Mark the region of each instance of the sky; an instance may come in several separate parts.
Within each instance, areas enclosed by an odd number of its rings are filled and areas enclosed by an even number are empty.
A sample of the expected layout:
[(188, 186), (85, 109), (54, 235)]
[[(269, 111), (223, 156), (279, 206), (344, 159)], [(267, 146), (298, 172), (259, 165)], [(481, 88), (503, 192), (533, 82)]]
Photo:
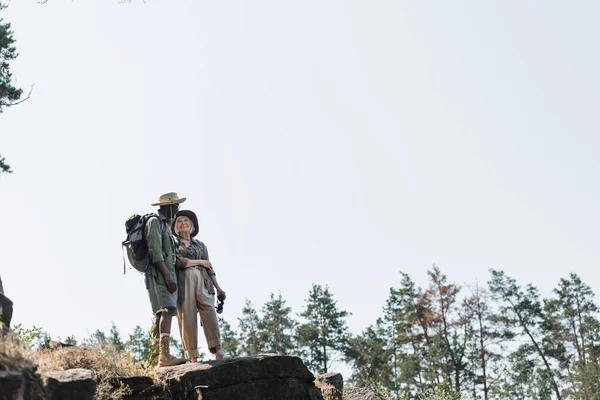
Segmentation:
[(181, 207), (197, 212), (201, 238), (207, 244), (220, 284), (228, 295), (223, 316), (235, 327), (246, 298), (258, 308), (279, 291), (295, 314), (301, 312), (312, 284), (328, 285), (340, 308), (353, 313), (346, 321), (356, 335), (379, 318), (391, 287), (398, 287), (402, 270), (423, 288), (433, 263), (457, 285), (485, 284), (491, 268), (502, 270), (522, 284), (534, 283), (545, 297), (569, 271), (577, 273), (597, 294), (600, 290), (599, 204), (600, 92), (600, 3), (593, 1), (326, 1), (120, 1), (13, 0), (0, 16), (11, 23), (20, 57), (12, 63), (13, 76), (26, 92), (35, 85), (29, 100), (0, 114), (0, 151), (15, 173), (0, 176), (0, 207), (2, 214), (0, 273), (6, 293), (15, 303), (13, 323), (41, 327), (55, 338), (73, 335), (80, 339), (99, 329), (108, 331), (113, 321), (125, 337), (137, 325), (148, 328), (152, 315), (141, 275), (131, 268), (123, 275), (124, 222), (131, 214), (151, 212), (159, 194), (174, 191), (188, 200)]

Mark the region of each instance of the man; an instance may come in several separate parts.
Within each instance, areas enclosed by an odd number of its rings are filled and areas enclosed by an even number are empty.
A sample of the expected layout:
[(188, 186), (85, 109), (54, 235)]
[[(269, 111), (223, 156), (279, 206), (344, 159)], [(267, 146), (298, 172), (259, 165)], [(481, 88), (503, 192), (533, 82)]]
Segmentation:
[(13, 302), (9, 298), (5, 296), (1, 278), (0, 279), (0, 337), (3, 337), (9, 331), (10, 327), (10, 323), (12, 318), (13, 308)]
[(176, 314), (177, 296), (177, 281), (175, 267), (175, 249), (173, 240), (170, 230), (171, 223), (179, 208), (179, 204), (184, 202), (186, 198), (181, 198), (174, 192), (161, 195), (157, 203), (151, 205), (159, 207), (157, 215), (149, 218), (145, 228), (146, 240), (150, 260), (152, 264), (146, 276), (146, 283), (153, 312), (155, 316), (154, 339), (153, 345), (154, 349), (158, 348), (158, 367), (177, 365), (185, 363), (185, 359), (177, 358), (170, 354), (170, 337), (172, 317)]

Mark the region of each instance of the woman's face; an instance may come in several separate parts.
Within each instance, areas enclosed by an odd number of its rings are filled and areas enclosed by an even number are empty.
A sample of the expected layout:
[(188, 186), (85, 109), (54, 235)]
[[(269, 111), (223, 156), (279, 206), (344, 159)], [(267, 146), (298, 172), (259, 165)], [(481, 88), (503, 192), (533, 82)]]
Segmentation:
[(184, 233), (190, 233), (193, 224), (189, 218), (185, 216), (181, 216), (177, 218), (175, 225), (176, 230), (179, 234)]

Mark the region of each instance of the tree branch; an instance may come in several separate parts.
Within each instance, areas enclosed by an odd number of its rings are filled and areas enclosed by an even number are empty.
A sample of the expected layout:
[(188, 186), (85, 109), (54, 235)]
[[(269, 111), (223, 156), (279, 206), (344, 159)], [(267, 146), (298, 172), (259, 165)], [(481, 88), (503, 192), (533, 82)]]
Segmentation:
[[(26, 97), (16, 102), (9, 103), (4, 106), (9, 107), (20, 104), (29, 99), (33, 90), (35, 84), (36, 83), (32, 84), (29, 92)], [(44, 2), (48, 1), (49, 0), (44, 0)]]

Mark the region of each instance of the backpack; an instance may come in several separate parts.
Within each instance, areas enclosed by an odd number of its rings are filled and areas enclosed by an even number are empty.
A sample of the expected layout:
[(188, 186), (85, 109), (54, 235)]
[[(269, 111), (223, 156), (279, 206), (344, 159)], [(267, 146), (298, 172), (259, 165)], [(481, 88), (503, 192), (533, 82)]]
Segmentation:
[[(127, 252), (128, 259), (132, 267), (142, 274), (146, 274), (151, 264), (149, 253), (146, 241), (146, 234), (145, 229), (147, 221), (152, 217), (156, 217), (156, 214), (148, 214), (142, 215), (134, 214), (125, 222), (126, 238), (122, 243), (122, 247), (124, 247)], [(125, 259), (123, 256), (124, 274), (126, 274)], [(161, 234), (164, 230), (164, 223), (161, 222)]]

